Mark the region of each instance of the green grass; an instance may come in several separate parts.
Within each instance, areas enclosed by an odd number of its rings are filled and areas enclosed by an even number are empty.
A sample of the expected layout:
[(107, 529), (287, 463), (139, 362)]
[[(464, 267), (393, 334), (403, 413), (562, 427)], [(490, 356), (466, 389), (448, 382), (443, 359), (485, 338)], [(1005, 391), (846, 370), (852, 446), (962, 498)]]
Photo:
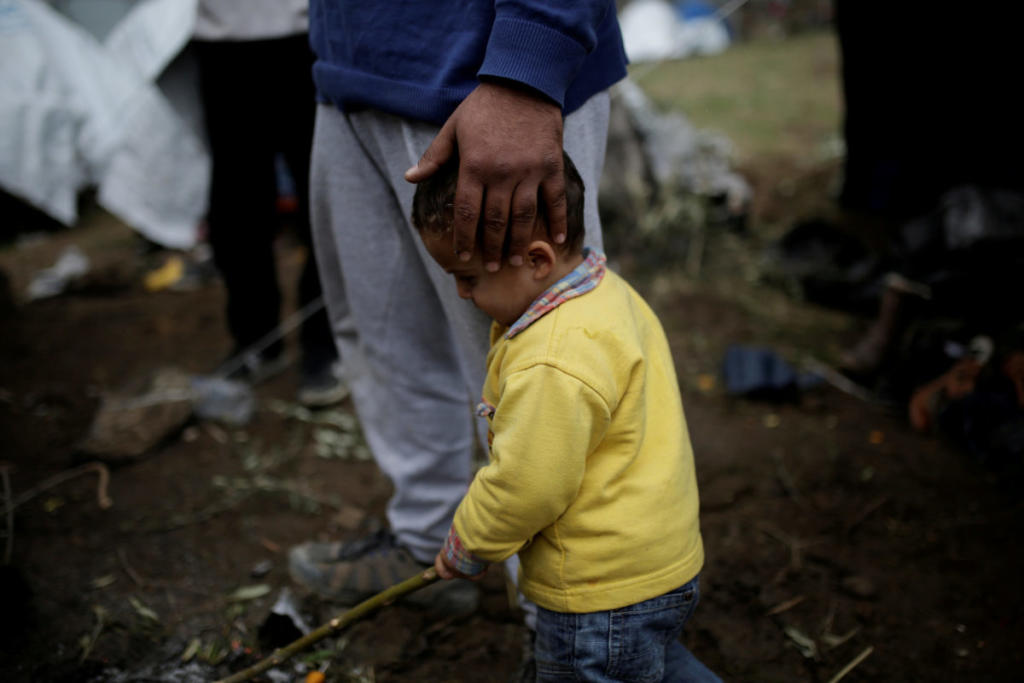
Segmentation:
[(659, 109), (682, 112), (696, 127), (720, 131), (732, 141), (739, 164), (761, 158), (785, 157), (796, 160), (814, 161), (834, 152), (834, 146), (840, 138), (841, 105), (838, 48), (834, 32), (817, 32), (784, 39), (764, 39), (735, 45), (720, 55), (666, 62), (655, 65), (639, 64), (631, 67), (631, 76), (645, 91)]

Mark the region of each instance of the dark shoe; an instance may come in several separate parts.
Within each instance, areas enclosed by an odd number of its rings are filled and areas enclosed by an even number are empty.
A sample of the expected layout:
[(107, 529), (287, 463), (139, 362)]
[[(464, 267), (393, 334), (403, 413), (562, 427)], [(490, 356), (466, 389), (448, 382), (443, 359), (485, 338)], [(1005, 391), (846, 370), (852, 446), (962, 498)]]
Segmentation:
[[(390, 531), (384, 530), (348, 543), (307, 543), (292, 548), (289, 552), (289, 572), (294, 581), (325, 598), (347, 605), (355, 605), (427, 569), (429, 565), (418, 562), (403, 548), (397, 545)], [(403, 601), (451, 614), (468, 614), (476, 609), (479, 601), (478, 587), (465, 579), (438, 582), (408, 595)]]
[(302, 405), (309, 408), (320, 408), (329, 406), (339, 403), (347, 397), (349, 392), (340, 376), (340, 363), (336, 361), (309, 368), (304, 368), (296, 400)]

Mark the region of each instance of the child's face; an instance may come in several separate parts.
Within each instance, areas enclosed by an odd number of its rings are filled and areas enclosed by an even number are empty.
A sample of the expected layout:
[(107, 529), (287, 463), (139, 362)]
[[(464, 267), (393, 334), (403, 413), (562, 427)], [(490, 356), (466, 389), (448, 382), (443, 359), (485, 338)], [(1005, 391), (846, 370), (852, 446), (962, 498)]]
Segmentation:
[(510, 326), (519, 318), (542, 291), (532, 275), (530, 263), (513, 268), (507, 264), (495, 273), (485, 270), (480, 250), (476, 249), (469, 261), (460, 261), (453, 251), (453, 241), (451, 232), (438, 233), (426, 230), (421, 235), (429, 253), (444, 270), (455, 277), (459, 297), (472, 300), (475, 306), (503, 325)]

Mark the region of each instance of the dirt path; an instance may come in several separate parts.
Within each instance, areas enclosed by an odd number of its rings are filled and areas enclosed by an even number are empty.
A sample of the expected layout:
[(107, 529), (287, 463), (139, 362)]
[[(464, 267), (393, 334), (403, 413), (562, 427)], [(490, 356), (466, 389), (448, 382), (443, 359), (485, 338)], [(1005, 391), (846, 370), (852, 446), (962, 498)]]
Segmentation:
[[(782, 405), (728, 398), (716, 380), (723, 351), (729, 343), (770, 343), (787, 352), (839, 347), (857, 324), (833, 313), (804, 308), (739, 279), (717, 281), (714, 269), (740, 253), (735, 241), (714, 243), (707, 281), (698, 284), (665, 276), (644, 289), (665, 321), (676, 357), (698, 462), (707, 563), (702, 579), (703, 598), (685, 642), (725, 679), (737, 681), (831, 681), (852, 661), (846, 681), (1019, 680), (1023, 558), (1018, 542), (1024, 525), (1019, 493), (941, 442), (911, 433), (903, 418), (824, 386)], [(349, 405), (315, 419), (293, 410), (294, 368), (259, 390), (260, 408), (253, 423), (237, 429), (193, 421), (137, 461), (111, 467), (109, 510), (97, 506), (95, 477), (89, 474), (61, 484), (18, 507), (5, 542), (11, 558), (0, 576), (3, 638), (0, 677), (7, 681), (208, 680), (251, 662), (261, 650), (259, 631), (271, 606), (290, 584), (284, 560), (288, 545), (313, 537), (348, 537), (380, 520), (390, 487), (358, 448)], [(0, 450), (13, 496), (80, 462), (76, 450), (103, 393), (166, 365), (203, 373), (229, 349), (221, 321), (222, 292), (215, 281), (195, 291), (147, 293), (138, 285), (142, 262), (128, 230), (101, 216), (92, 224), (52, 239), (0, 251), (0, 264), (19, 293), (34, 269), (50, 264), (62, 246), (74, 240), (95, 259), (92, 283), (74, 293), (18, 307), (0, 320)], [(497, 572), (486, 580), (481, 610), (465, 619), (444, 619), (397, 604), (299, 659), (310, 668), (329, 661), (328, 680), (425, 681), (506, 681), (519, 664), (524, 630)], [(339, 609), (299, 594), (295, 601), (310, 624), (330, 618)], [(340, 446), (321, 431), (347, 435)]]

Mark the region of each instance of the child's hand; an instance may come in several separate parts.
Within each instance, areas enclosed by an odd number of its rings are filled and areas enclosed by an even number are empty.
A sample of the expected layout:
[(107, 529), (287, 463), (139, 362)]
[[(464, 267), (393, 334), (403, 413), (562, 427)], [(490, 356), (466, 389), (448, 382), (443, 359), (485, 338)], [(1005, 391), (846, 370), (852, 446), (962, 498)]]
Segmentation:
[(482, 579), (486, 573), (486, 569), (472, 576), (464, 574), (449, 565), (446, 561), (442, 552), (440, 552), (435, 556), (434, 568), (437, 574), (441, 579), (448, 580), (458, 578), (466, 579), (474, 581), (478, 581)]

